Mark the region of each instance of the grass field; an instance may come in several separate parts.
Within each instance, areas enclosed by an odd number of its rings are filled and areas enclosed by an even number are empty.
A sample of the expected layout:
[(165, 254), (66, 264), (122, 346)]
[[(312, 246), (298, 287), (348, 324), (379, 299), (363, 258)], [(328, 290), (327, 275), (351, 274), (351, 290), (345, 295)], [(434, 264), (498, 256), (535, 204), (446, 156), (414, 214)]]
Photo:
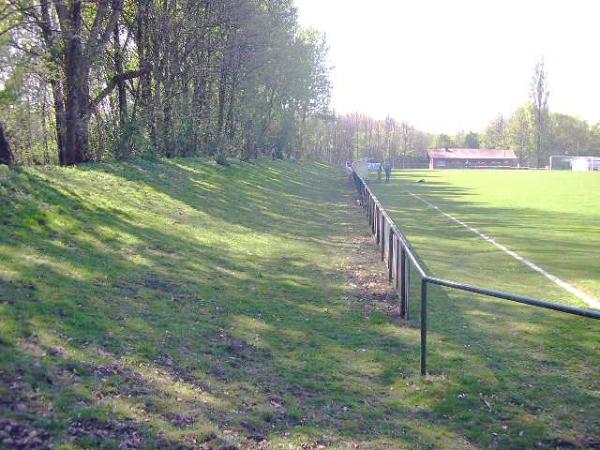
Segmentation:
[[(375, 191), (395, 219), (411, 238), (422, 258), (434, 273), (442, 277), (541, 297), (585, 307), (585, 303), (475, 234), (409, 194), (414, 193), (465, 223), (494, 238), (501, 244), (592, 297), (600, 301), (600, 174), (590, 173), (523, 171), (408, 171), (395, 173), (392, 184), (375, 184)], [(415, 183), (423, 177), (426, 183)]]
[[(422, 201), (426, 201), (483, 233), (593, 297), (600, 298), (600, 178), (596, 173), (472, 171), (395, 171), (391, 184), (372, 182), (373, 190), (395, 221), (407, 236), (429, 272), (440, 277), (542, 298), (582, 307), (590, 307), (560, 287)], [(477, 403), (477, 390), (490, 388), (497, 401), (497, 417), (512, 417), (518, 409), (521, 423), (526, 423), (534, 416), (547, 418), (546, 426), (562, 428), (572, 413), (591, 413), (582, 421), (587, 423), (593, 439), (558, 439), (549, 446), (556, 448), (594, 448), (600, 445), (600, 330), (597, 321), (576, 318), (476, 295), (434, 287), (430, 293), (430, 370), (444, 374), (465, 371), (458, 377), (463, 388), (472, 383), (471, 407)], [(418, 280), (413, 276), (411, 315), (418, 316)], [(543, 443), (518, 444), (510, 439), (502, 442), (499, 447), (522, 448), (548, 445)], [(448, 341), (460, 336), (464, 339), (464, 351), (448, 350)], [(573, 385), (580, 392), (571, 398)], [(550, 406), (557, 399), (562, 405)], [(472, 417), (477, 424), (481, 417)]]
[[(9, 448), (198, 448), (211, 449), (318, 448), (591, 448), (600, 444), (598, 326), (592, 322), (480, 299), (432, 291), (430, 360), (432, 375), (422, 380), (418, 373), (418, 322), (403, 323), (374, 290), (383, 271), (372, 243), (366, 242), (367, 226), (341, 171), (318, 164), (276, 162), (253, 165), (237, 163), (227, 170), (196, 159), (100, 165), (76, 168), (20, 169), (0, 174), (0, 445)], [(419, 243), (419, 249), (435, 270), (444, 268), (444, 250), (428, 252)], [(410, 218), (429, 217), (421, 206), (414, 204)], [(405, 202), (398, 202), (394, 213), (401, 217)], [(395, 184), (384, 189), (394, 199)], [(417, 227), (410, 234), (419, 240)]]

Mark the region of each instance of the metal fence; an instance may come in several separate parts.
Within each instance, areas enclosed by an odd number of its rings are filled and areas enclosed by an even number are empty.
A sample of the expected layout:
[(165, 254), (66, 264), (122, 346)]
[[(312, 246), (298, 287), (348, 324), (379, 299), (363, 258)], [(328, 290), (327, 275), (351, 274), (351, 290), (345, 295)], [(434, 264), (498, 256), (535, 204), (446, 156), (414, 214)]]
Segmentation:
[(593, 319), (600, 319), (600, 311), (572, 307), (534, 298), (501, 291), (438, 278), (426, 271), (406, 237), (395, 224), (363, 178), (353, 171), (353, 177), (362, 205), (366, 212), (371, 230), (380, 249), (381, 259), (386, 265), (389, 276), (389, 280), (398, 294), (400, 301), (400, 310), (402, 318), (409, 319), (410, 274), (414, 270), (420, 277), (420, 329), (421, 339), (420, 346), (421, 358), (420, 363), (422, 376), (427, 374), (427, 333), (428, 311), (428, 288), (430, 284), (520, 303), (528, 305)]

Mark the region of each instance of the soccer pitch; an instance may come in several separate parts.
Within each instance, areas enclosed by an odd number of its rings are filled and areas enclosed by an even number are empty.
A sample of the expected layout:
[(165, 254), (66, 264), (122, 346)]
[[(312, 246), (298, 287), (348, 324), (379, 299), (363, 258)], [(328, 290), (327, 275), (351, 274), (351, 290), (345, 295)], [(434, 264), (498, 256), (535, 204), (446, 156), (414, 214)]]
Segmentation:
[(600, 173), (584, 173), (533, 171), (401, 171), (395, 172), (391, 183), (372, 181), (373, 190), (400, 228), (407, 236), (420, 257), (431, 272), (440, 277), (584, 307), (597, 307), (600, 301)]

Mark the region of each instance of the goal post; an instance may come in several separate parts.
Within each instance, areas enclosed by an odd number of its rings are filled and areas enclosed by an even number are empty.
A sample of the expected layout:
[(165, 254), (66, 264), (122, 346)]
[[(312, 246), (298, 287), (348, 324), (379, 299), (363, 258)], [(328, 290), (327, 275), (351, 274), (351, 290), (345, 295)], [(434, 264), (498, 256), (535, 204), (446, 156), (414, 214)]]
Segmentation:
[(594, 156), (582, 156), (560, 155), (550, 156), (549, 166), (551, 170), (560, 170), (583, 171), (600, 171), (600, 157)]
[(576, 157), (567, 155), (552, 155), (549, 159), (549, 164), (550, 170), (571, 170), (571, 161)]

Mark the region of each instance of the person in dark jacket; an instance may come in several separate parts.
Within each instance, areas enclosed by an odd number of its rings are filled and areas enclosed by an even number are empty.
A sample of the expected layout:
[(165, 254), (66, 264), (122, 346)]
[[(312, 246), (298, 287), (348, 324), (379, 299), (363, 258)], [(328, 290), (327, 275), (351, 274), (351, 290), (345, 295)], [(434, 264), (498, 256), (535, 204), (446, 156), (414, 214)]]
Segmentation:
[(389, 183), (390, 181), (392, 169), (392, 166), (390, 162), (388, 161), (386, 161), (384, 165), (384, 169), (386, 178), (386, 183)]

